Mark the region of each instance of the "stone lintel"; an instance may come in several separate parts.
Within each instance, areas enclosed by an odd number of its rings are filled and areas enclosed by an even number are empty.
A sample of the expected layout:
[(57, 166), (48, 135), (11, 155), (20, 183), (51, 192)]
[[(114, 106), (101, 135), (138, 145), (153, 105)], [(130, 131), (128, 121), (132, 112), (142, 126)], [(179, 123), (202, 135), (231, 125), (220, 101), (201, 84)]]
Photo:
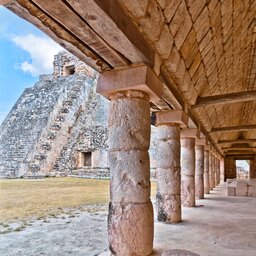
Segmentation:
[(147, 66), (143, 63), (142, 65), (134, 66), (118, 70), (113, 70), (102, 72), (99, 77), (97, 85), (97, 92), (109, 99), (112, 94), (116, 92), (131, 90), (143, 91), (147, 93), (149, 97), (151, 102), (158, 102), (162, 98), (164, 89), (162, 83), (155, 73)]
[(201, 139), (196, 138), (195, 145), (203, 145), (203, 146), (207, 145), (208, 142), (207, 141), (205, 138), (199, 138)]
[(156, 125), (161, 125), (166, 124), (175, 123), (179, 124), (182, 128), (186, 128), (188, 125), (188, 120), (189, 118), (187, 114), (182, 110), (172, 110), (170, 111), (163, 111), (156, 113)]
[(200, 133), (199, 129), (195, 128), (188, 128), (181, 130), (181, 138), (199, 138), (200, 134)]

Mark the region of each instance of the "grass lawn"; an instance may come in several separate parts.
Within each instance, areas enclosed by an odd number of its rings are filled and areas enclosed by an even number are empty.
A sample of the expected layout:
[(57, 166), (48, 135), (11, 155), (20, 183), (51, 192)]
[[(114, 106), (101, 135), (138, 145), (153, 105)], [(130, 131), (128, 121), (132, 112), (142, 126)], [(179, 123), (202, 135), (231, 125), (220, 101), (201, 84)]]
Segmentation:
[[(37, 218), (44, 218), (48, 216), (54, 216), (63, 213), (63, 209), (70, 208), (78, 208), (86, 205), (101, 204), (109, 203), (109, 180), (103, 180), (85, 179), (77, 178), (45, 178), (47, 179), (30, 180), (24, 179), (4, 180), (0, 180), (0, 222), (16, 220), (26, 220), (34, 217)], [(155, 195), (155, 190), (156, 188), (155, 183), (152, 183), (152, 194)]]

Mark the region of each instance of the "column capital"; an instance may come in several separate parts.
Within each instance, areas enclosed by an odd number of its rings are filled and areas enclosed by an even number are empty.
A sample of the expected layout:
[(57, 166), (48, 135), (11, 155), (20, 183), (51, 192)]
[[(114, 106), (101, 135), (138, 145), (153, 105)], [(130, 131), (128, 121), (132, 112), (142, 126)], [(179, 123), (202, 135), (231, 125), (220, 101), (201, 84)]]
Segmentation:
[(199, 138), (200, 133), (199, 129), (195, 128), (187, 128), (182, 130), (181, 131), (181, 138)]
[(156, 125), (163, 125), (174, 124), (172, 123), (178, 124), (182, 127), (187, 127), (189, 118), (187, 114), (182, 110), (172, 110), (168, 111), (164, 111), (158, 112), (156, 114)]
[(97, 92), (109, 99), (115, 93), (129, 90), (142, 91), (148, 94), (151, 102), (158, 102), (162, 97), (164, 92), (164, 88), (161, 81), (154, 72), (145, 64), (140, 64), (142, 65), (131, 66), (127, 68), (116, 70), (105, 71), (100, 74), (97, 84)]
[(206, 138), (196, 138), (195, 144), (196, 143), (195, 145), (200, 146), (198, 145), (203, 145), (204, 146), (208, 145), (208, 142)]

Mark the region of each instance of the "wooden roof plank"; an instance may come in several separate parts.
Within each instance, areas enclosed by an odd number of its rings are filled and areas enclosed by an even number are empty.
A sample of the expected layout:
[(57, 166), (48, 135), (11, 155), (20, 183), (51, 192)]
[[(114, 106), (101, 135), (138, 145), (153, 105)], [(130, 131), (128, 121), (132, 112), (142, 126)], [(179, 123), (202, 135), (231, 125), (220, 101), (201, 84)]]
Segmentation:
[(192, 107), (195, 108), (197, 108), (205, 106), (221, 104), (225, 104), (229, 103), (229, 104), (233, 103), (249, 101), (254, 100), (256, 99), (256, 90), (251, 90), (253, 91), (246, 91), (233, 93), (217, 95), (203, 97), (199, 97), (197, 100), (196, 104)]
[(232, 132), (243, 131), (256, 129), (256, 124), (250, 124), (252, 125), (248, 125), (232, 126), (220, 127), (212, 128), (212, 131), (211, 129), (210, 133), (223, 132)]

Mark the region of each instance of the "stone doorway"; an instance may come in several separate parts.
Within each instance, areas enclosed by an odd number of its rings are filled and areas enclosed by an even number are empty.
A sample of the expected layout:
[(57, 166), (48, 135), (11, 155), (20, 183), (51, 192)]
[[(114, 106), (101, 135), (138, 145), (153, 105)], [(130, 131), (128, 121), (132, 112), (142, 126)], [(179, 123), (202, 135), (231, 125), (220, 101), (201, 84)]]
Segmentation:
[(92, 152), (80, 152), (80, 167), (91, 166), (92, 166)]

